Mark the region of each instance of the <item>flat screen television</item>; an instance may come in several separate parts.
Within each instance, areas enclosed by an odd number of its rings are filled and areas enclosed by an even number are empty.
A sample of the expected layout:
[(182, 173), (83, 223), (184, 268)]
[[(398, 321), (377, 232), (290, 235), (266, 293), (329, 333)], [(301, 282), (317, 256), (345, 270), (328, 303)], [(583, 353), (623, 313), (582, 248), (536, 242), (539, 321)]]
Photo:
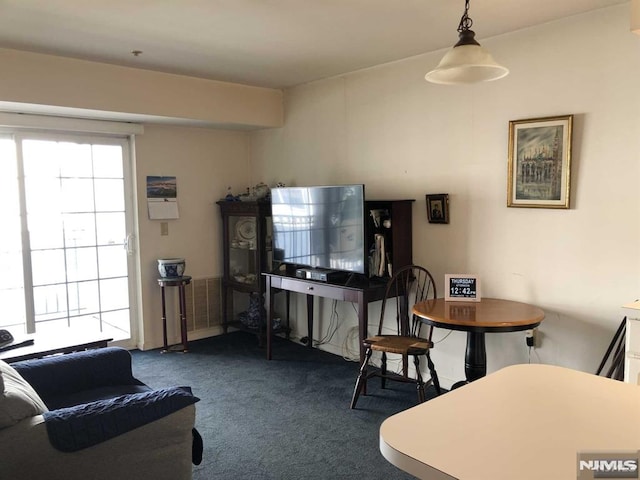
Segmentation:
[(298, 266), (366, 274), (367, 254), (365, 247), (365, 221), (364, 184), (346, 185), (272, 188), (271, 192), (273, 232), (274, 259), (280, 262)]

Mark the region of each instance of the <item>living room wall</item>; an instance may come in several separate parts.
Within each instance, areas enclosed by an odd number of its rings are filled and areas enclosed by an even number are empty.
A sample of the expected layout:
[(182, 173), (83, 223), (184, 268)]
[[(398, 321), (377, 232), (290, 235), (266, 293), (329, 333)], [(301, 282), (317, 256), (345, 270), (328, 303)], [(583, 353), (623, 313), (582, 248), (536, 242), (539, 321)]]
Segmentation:
[[(541, 344), (531, 355), (531, 361), (560, 365), (593, 372), (624, 313), (620, 306), (639, 297), (640, 283), (640, 201), (636, 195), (640, 174), (640, 92), (636, 86), (640, 75), (640, 38), (629, 32), (629, 5), (619, 5), (494, 38), (483, 39), (481, 24), (477, 28), (478, 38), (497, 60), (510, 68), (510, 75), (499, 81), (470, 86), (440, 86), (424, 82), (424, 74), (438, 63), (444, 50), (292, 88), (285, 92), (285, 127), (251, 132), (251, 183), (280, 181), (290, 185), (365, 183), (368, 199), (413, 198), (414, 262), (424, 265), (434, 274), (442, 293), (445, 273), (475, 273), (481, 277), (483, 295), (537, 304), (547, 313), (540, 329)], [(508, 121), (566, 114), (574, 114), (571, 192), (571, 209), (565, 210), (506, 207)], [(433, 358), (445, 387), (464, 377), (464, 333), (437, 330)], [(524, 333), (487, 334), (488, 372), (510, 364), (530, 361)], [(352, 357), (357, 350), (356, 314), (350, 304), (338, 304), (339, 328), (330, 343), (320, 348)], [(447, 225), (427, 223), (425, 193), (449, 193), (452, 222)], [(332, 307), (329, 300), (316, 301), (319, 317), (314, 338), (320, 338), (328, 331)], [(304, 300), (298, 298), (293, 336), (306, 336)], [(370, 324), (375, 322), (378, 311), (374, 303), (370, 309)]]
[[(138, 216), (140, 255), (142, 317), (138, 345), (144, 349), (155, 348), (162, 345), (161, 309), (160, 292), (157, 282), (157, 258), (185, 257), (187, 274), (195, 278), (222, 277), (221, 223), (219, 209), (215, 202), (224, 197), (229, 187), (235, 193), (243, 191), (249, 183), (248, 166), (248, 141), (246, 132), (157, 125), (146, 125), (144, 134), (136, 138), (136, 170), (138, 197)], [(148, 219), (146, 199), (146, 179), (148, 175), (176, 176), (179, 219), (167, 221), (170, 235), (161, 235), (161, 221)], [(174, 289), (167, 289), (168, 332), (170, 342), (177, 342), (180, 336), (176, 315), (177, 307)], [(203, 331), (196, 334), (203, 336), (220, 333), (218, 331)]]

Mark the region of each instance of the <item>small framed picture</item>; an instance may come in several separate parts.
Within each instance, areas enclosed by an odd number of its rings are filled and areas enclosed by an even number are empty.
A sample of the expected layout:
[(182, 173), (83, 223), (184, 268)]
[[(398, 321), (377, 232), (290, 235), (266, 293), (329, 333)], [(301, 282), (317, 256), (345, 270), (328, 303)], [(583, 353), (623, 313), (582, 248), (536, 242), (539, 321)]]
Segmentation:
[(445, 301), (454, 301), (477, 302), (481, 302), (480, 281), (477, 275), (469, 274), (445, 274)]
[(573, 115), (509, 121), (509, 135), (507, 207), (547, 208), (568, 209), (570, 200), (570, 185), (572, 126)]
[(429, 223), (434, 223), (449, 224), (449, 203), (448, 194), (427, 194), (426, 197), (427, 214)]

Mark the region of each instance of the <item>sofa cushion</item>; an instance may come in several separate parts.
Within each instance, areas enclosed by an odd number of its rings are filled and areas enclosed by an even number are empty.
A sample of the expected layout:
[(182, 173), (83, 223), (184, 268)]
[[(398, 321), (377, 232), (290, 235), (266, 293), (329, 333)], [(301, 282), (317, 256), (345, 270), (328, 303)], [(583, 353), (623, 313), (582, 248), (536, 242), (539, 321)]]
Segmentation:
[(42, 414), (48, 411), (47, 407), (36, 392), (22, 377), (17, 371), (4, 361), (0, 361), (0, 390), (2, 393), (0, 396), (0, 429), (11, 426), (26, 418)]

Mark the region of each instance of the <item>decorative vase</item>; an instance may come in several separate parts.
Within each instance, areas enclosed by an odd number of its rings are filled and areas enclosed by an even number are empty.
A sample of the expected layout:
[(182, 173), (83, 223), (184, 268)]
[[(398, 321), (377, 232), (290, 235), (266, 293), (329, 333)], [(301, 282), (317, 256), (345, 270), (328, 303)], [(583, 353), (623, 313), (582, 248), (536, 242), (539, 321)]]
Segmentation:
[(169, 258), (165, 259), (158, 259), (158, 269), (159, 273), (162, 278), (175, 278), (183, 276), (185, 269), (185, 260), (182, 258)]

